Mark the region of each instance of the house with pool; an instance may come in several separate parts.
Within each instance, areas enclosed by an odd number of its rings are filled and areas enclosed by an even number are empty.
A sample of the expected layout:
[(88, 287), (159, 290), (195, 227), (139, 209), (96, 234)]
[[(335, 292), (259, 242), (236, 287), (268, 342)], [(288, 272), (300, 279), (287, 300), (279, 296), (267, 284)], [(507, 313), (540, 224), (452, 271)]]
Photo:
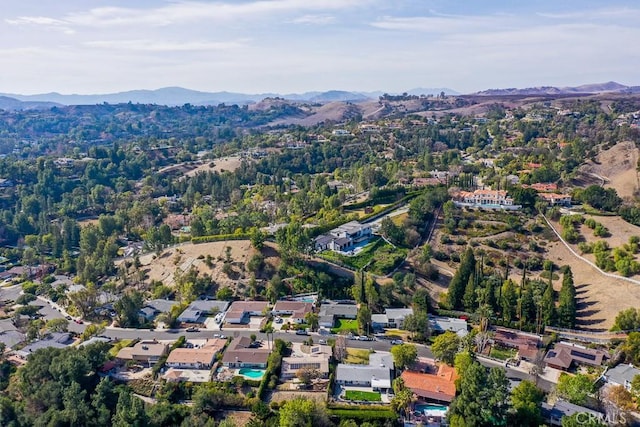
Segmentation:
[(222, 358), (222, 365), (227, 368), (234, 369), (266, 369), (268, 358), (271, 352), (270, 349), (258, 347), (253, 343), (249, 337), (237, 337), (229, 345)]

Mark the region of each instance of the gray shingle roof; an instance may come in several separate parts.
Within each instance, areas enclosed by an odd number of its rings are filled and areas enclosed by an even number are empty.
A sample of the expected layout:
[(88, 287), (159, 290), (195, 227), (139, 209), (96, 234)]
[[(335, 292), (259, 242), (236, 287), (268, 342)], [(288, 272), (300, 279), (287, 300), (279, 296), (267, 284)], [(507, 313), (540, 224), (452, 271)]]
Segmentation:
[(631, 382), (636, 375), (640, 375), (640, 370), (631, 365), (623, 364), (615, 367), (606, 371), (604, 375), (607, 380), (616, 384), (621, 385), (625, 385)]

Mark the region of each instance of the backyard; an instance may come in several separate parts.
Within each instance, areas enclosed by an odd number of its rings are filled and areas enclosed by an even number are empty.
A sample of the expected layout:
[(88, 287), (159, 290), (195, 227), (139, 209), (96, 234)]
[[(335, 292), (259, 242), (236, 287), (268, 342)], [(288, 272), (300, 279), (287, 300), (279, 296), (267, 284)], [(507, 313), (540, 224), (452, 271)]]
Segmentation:
[(346, 390), (345, 395), (345, 400), (360, 401), (364, 401), (377, 402), (381, 401), (381, 394), (378, 392), (373, 392), (354, 390)]
[(326, 251), (319, 255), (323, 258), (344, 265), (352, 269), (357, 270), (362, 269), (368, 265), (368, 271), (378, 275), (384, 275), (390, 273), (406, 257), (408, 250), (394, 247), (380, 238), (366, 245), (357, 255), (351, 256), (344, 255), (331, 251)]
[(497, 346), (492, 346), (490, 352), (489, 356), (496, 359), (503, 360), (507, 360), (515, 357), (517, 353), (515, 349), (508, 348)]

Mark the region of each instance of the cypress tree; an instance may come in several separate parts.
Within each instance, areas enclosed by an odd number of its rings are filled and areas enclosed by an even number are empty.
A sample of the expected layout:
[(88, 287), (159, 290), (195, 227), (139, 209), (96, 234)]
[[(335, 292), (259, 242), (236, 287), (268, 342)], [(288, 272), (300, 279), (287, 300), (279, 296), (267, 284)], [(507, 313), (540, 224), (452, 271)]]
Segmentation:
[(476, 262), (472, 249), (468, 247), (463, 256), (459, 267), (451, 281), (448, 292), (448, 300), (449, 304), (452, 309), (458, 309), (462, 308), (465, 289), (470, 277), (474, 274)]
[(575, 298), (576, 294), (572, 272), (568, 267), (565, 273), (564, 273), (562, 285), (559, 296), (558, 318), (558, 322), (561, 327), (573, 329), (575, 327), (576, 309), (576, 303)]

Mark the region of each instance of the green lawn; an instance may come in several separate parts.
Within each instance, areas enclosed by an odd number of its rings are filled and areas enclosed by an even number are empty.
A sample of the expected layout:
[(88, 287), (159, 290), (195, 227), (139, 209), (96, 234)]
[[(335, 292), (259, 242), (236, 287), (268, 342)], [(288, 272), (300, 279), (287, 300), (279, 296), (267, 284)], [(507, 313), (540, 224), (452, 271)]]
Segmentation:
[(489, 356), (498, 359), (503, 360), (507, 360), (515, 357), (517, 353), (515, 349), (514, 349), (499, 347), (495, 346), (491, 348)]
[(358, 270), (368, 265), (368, 271), (380, 275), (384, 275), (392, 271), (407, 256), (408, 250), (401, 248), (395, 248), (380, 238), (378, 238), (367, 245), (355, 256), (347, 256), (336, 253), (332, 251), (325, 251), (320, 254), (321, 257), (330, 261), (345, 265), (353, 269)]
[(381, 401), (381, 394), (378, 392), (371, 392), (352, 390), (347, 390), (345, 393), (345, 397), (347, 400), (358, 401), (370, 401), (374, 402)]
[(331, 332), (339, 334), (342, 332), (352, 332), (356, 334), (358, 333), (358, 324), (357, 320), (353, 319), (354, 320), (346, 319), (338, 319), (336, 323), (337, 327), (331, 328)]

